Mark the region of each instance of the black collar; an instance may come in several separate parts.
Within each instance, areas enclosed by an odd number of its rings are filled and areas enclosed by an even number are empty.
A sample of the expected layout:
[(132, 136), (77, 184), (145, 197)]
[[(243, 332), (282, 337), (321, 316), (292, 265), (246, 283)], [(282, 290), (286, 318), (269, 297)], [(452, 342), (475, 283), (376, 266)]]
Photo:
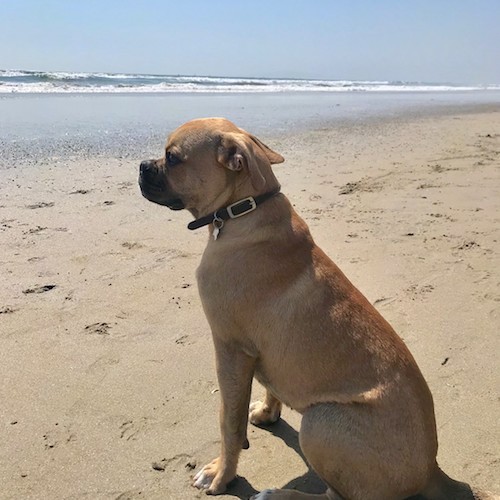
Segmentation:
[(214, 222), (215, 221), (219, 221), (219, 222), (240, 217), (254, 210), (261, 204), (278, 193), (281, 189), (278, 187), (277, 189), (254, 197), (248, 197), (238, 201), (225, 207), (219, 209), (212, 214), (204, 216), (189, 223), (187, 227), (191, 230), (194, 230)]

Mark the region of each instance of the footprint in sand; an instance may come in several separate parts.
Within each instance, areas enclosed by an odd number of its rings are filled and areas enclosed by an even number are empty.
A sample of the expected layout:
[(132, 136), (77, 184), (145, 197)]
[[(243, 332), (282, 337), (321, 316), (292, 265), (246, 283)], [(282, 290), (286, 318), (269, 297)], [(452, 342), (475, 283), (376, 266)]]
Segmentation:
[(69, 194), (73, 195), (74, 194), (87, 194), (93, 190), (85, 189), (78, 189), (78, 190), (70, 192)]
[(26, 208), (31, 209), (35, 209), (52, 207), (56, 204), (53, 202), (40, 202), (38, 203), (33, 204), (29, 205), (26, 205)]
[(56, 288), (56, 285), (50, 284), (52, 285), (46, 285), (29, 288), (23, 291), (24, 294), (34, 294), (34, 293), (38, 294), (46, 292)]
[(381, 183), (372, 178), (367, 177), (357, 181), (353, 182), (349, 182), (340, 188), (339, 195), (345, 195), (352, 194), (358, 192), (372, 192), (381, 191), (383, 187)]
[(31, 234), (38, 234), (43, 231), (49, 228), (46, 227), (38, 226), (35, 227), (23, 232), (24, 235)]
[(469, 250), (475, 248), (479, 248), (480, 246), (479, 244), (472, 240), (468, 241), (466, 241), (461, 244), (460, 246), (456, 247), (457, 248), (460, 250)]
[(43, 436), (43, 440), (45, 449), (48, 450), (52, 449), (62, 444), (66, 444), (71, 442), (75, 440), (76, 436), (69, 425), (64, 425), (60, 426), (57, 422), (54, 428), (46, 432)]
[(126, 181), (118, 184), (118, 189), (121, 190), (125, 190), (129, 189), (133, 186), (135, 186), (135, 183), (129, 182), (130, 181)]
[(133, 421), (131, 420), (123, 423), (120, 427), (120, 438), (123, 439), (127, 440), (127, 441), (134, 438), (139, 431), (136, 428)]
[(405, 290), (411, 295), (412, 300), (414, 300), (418, 297), (422, 297), (427, 294), (430, 293), (434, 290), (434, 286), (430, 284), (420, 286), (416, 284), (414, 284), (409, 287)]
[(109, 335), (109, 330), (111, 329), (111, 325), (105, 322), (100, 322), (88, 325), (84, 328), (85, 333), (101, 335)]
[(130, 490), (120, 494), (114, 499), (116, 500), (130, 500), (143, 499), (144, 497), (143, 493), (141, 489), (137, 488), (137, 489)]
[(439, 185), (428, 183), (424, 183), (417, 186), (417, 189), (427, 189), (438, 188), (442, 186), (440, 185)]
[(121, 246), (130, 250), (133, 249), (139, 249), (144, 247), (145, 246), (140, 243), (136, 242), (123, 242)]
[(153, 462), (152, 467), (154, 470), (163, 472), (168, 468), (175, 472), (180, 468), (187, 469), (189, 472), (195, 469), (197, 464), (193, 457), (187, 454), (181, 453), (169, 458), (163, 458), (162, 460)]
[(148, 417), (141, 417), (138, 421), (130, 420), (123, 423), (120, 427), (120, 438), (126, 440), (126, 441), (133, 440), (137, 439), (137, 435), (142, 431), (148, 426)]
[(193, 342), (189, 340), (190, 335), (182, 335), (174, 340), (177, 345), (192, 345), (193, 343)]
[(455, 171), (459, 169), (455, 167), (444, 167), (440, 164), (435, 164), (433, 165), (429, 165), (431, 172), (440, 173), (442, 173), (448, 171)]
[(104, 355), (97, 358), (94, 362), (89, 365), (85, 371), (86, 375), (101, 375), (106, 373), (112, 366), (116, 365), (120, 362), (120, 358)]
[(17, 311), (18, 309), (19, 308), (14, 308), (7, 306), (3, 307), (0, 307), (0, 315), (3, 314), (11, 314)]
[(0, 230), (5, 231), (9, 229), (12, 229), (13, 225), (12, 227), (11, 223), (16, 222), (17, 222), (16, 219), (5, 219), (0, 222)]
[(36, 256), (34, 257), (28, 258), (27, 261), (31, 263), (33, 262), (37, 262), (45, 259), (47, 257), (42, 257)]

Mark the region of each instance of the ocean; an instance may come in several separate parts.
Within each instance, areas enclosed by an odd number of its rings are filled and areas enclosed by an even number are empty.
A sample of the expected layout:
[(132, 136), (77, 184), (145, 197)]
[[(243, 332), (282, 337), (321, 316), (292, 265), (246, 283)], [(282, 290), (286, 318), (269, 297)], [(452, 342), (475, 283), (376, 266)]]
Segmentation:
[(500, 109), (500, 86), (464, 86), (395, 82), (363, 82), (250, 78), (230, 78), (90, 73), (41, 72), (0, 70), (0, 169), (13, 168), (68, 155), (99, 155), (111, 157), (140, 158), (153, 157), (161, 151), (167, 134), (185, 121), (199, 117), (224, 116), (242, 127), (267, 139), (289, 133), (334, 126), (344, 122), (359, 123), (370, 119), (391, 118), (449, 112), (457, 109), (484, 107)]
[(299, 79), (252, 78), (169, 75), (98, 73), (68, 72), (53, 72), (14, 70), (0, 70), (0, 93), (112, 93), (189, 93), (200, 92), (204, 93), (287, 92), (386, 92), (391, 91), (402, 92), (494, 90), (500, 90), (500, 85), (459, 85), (435, 83), (391, 81), (361, 81), (339, 80)]

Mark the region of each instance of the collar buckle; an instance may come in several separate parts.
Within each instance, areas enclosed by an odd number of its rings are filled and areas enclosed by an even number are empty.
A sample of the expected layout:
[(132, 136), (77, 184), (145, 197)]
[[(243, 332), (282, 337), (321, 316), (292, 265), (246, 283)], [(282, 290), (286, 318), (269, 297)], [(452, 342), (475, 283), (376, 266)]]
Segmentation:
[(279, 185), (275, 190), (263, 194), (257, 195), (255, 198), (251, 196), (237, 201), (226, 207), (221, 208), (212, 214), (206, 215), (193, 221), (188, 224), (188, 229), (194, 230), (209, 224), (214, 223), (215, 220), (219, 219), (222, 221), (238, 218), (255, 210), (259, 205), (279, 193), (280, 190)]
[(257, 204), (254, 198), (250, 196), (250, 197), (245, 198), (234, 203), (226, 207), (227, 212), (230, 218), (233, 219), (243, 216), (257, 208)]

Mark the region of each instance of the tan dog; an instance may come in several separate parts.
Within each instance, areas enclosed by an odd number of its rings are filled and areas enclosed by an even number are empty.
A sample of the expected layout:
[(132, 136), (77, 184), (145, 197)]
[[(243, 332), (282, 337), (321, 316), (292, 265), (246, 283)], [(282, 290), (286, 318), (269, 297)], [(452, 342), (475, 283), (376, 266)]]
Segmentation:
[[(315, 244), (305, 223), (295, 212), (286, 197), (278, 193), (279, 185), (270, 164), (283, 162), (283, 158), (254, 137), (225, 119), (212, 118), (191, 121), (174, 131), (168, 140), (162, 159), (142, 162), (140, 169), (140, 184), (143, 195), (149, 200), (176, 210), (186, 208), (197, 219), (190, 227), (208, 224), (210, 237), (197, 274), (200, 296), (212, 330), (220, 389), (222, 446), (220, 456), (201, 470), (194, 478), (194, 485), (212, 494), (222, 493), (235, 476), (240, 449), (247, 447), (247, 421), (257, 425), (271, 424), (279, 419), (282, 402), (301, 413), (300, 445), (310, 464), (329, 487), (324, 495), (313, 495), (287, 490), (267, 490), (256, 495), (256, 499), (321, 498), (355, 500), (392, 500), (411, 497), (433, 499), (460, 499), (489, 498), (486, 494), (474, 496), (469, 486), (452, 480), (441, 471), (436, 463), (437, 439), (432, 396), (414, 358), (398, 335), (339, 269)], [(249, 404), (253, 376), (267, 388), (266, 401)]]

